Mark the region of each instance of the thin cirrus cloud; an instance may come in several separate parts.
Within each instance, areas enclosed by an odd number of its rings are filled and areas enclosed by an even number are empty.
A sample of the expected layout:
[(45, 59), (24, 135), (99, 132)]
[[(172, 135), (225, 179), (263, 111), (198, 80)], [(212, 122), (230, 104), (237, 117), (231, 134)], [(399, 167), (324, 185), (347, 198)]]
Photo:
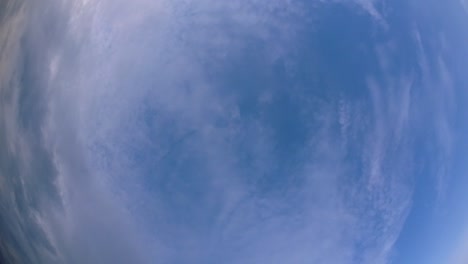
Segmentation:
[[(315, 82), (297, 78), (301, 63), (303, 32), (314, 32), (315, 22), (314, 11), (320, 4), (306, 4), (301, 1), (271, 1), (266, 4), (255, 1), (137, 1), (78, 1), (62, 4), (51, 12), (62, 27), (55, 28), (59, 45), (52, 45), (36, 31), (29, 44), (49, 47), (42, 60), (36, 62), (40, 70), (46, 111), (39, 127), (41, 143), (54, 167), (56, 188), (62, 206), (42, 208), (47, 213), (36, 218), (59, 258), (72, 263), (160, 263), (389, 263), (397, 240), (411, 208), (415, 169), (412, 131), (420, 111), (413, 96), (414, 90), (433, 82), (424, 71), (427, 67), (422, 46), (420, 59), (422, 75), (407, 73), (392, 75), (392, 46), (375, 47), (379, 63), (377, 71), (362, 76), (365, 96), (350, 98), (339, 95), (330, 100), (315, 94)], [(356, 1), (375, 20), (384, 21), (372, 1)], [(439, 81), (445, 86), (451, 84), (442, 57), (438, 63)], [(438, 138), (442, 148), (449, 152), (448, 124)], [(436, 127), (445, 122), (445, 104), (437, 108)], [(32, 23), (28, 32), (40, 30)], [(296, 85), (289, 85), (283, 80), (293, 80)], [(317, 66), (307, 61), (306, 66)]]
[[(240, 88), (236, 93), (219, 91), (209, 78), (210, 62), (203, 59), (216, 59), (217, 63), (228, 62), (245, 45), (239, 38), (256, 39), (261, 44), (276, 41), (270, 32), (279, 31), (292, 39), (280, 39), (277, 47), (265, 51), (265, 59), (274, 60), (286, 56), (284, 42), (295, 41), (291, 32), (301, 25), (279, 22), (269, 14), (287, 6), (286, 18), (294, 17), (300, 9), (293, 4), (273, 3), (267, 6), (257, 6), (254, 2), (243, 5), (186, 2), (179, 6), (161, 2), (155, 7), (164, 17), (153, 17), (151, 12), (136, 15), (125, 9), (126, 3), (111, 3), (111, 12), (105, 10), (105, 1), (93, 18), (91, 41), (100, 41), (108, 34), (109, 45), (99, 43), (97, 54), (110, 55), (107, 64), (95, 65), (104, 70), (95, 75), (83, 69), (79, 99), (88, 100), (101, 92), (105, 97), (94, 102), (83, 101), (90, 107), (76, 106), (84, 116), (83, 127), (91, 125), (90, 132), (78, 130), (84, 143), (96, 152), (88, 153), (84, 148), (82, 156), (91, 155), (91, 162), (99, 165), (81, 173), (101, 171), (104, 187), (112, 186), (110, 202), (119, 201), (141, 219), (128, 220), (144, 222), (141, 232), (151, 232), (153, 237), (149, 238), (169, 261), (205, 260), (209, 256), (229, 256), (234, 263), (282, 262), (293, 259), (297, 263), (312, 261), (343, 263), (353, 259), (364, 262), (385, 263), (408, 211), (408, 190), (398, 177), (402, 172), (384, 173), (382, 168), (394, 158), (385, 148), (392, 142), (381, 116), (368, 116), (355, 109), (356, 118), (376, 120), (375, 126), (366, 128), (369, 149), (361, 153), (366, 172), (354, 182), (346, 179), (346, 174), (355, 172), (344, 159), (346, 150), (341, 150), (331, 127), (339, 119), (333, 105), (321, 103), (311, 106), (303, 105), (298, 117), (316, 116), (303, 126), (318, 126), (319, 130), (306, 132), (303, 148), (297, 148), (299, 161), (291, 158), (289, 166), (278, 166), (278, 150), (273, 148), (277, 140), (275, 124), (260, 117), (251, 120), (241, 115), (249, 115), (238, 104), (246, 91)], [(137, 41), (138, 29), (145, 30), (145, 23), (155, 20), (163, 25), (154, 30), (159, 38)], [(387, 102), (376, 102), (374, 111), (393, 118), (394, 113), (384, 108)], [(120, 20), (116, 27), (98, 31), (105, 20), (109, 21)], [(76, 187), (74, 170), (64, 172), (72, 182), (64, 184)], [(151, 46), (164, 48), (164, 54), (147, 54)], [(71, 212), (79, 212), (73, 219), (81, 219), (80, 206), (71, 204)], [(281, 185), (261, 174), (284, 178)], [(349, 129), (359, 130), (360, 120), (353, 120)], [(77, 158), (69, 158), (61, 151), (59, 157), (78, 164)], [(224, 33), (217, 25), (225, 24), (230, 30)], [(85, 63), (94, 66), (97, 60), (90, 57)], [(98, 113), (97, 117), (87, 116), (86, 110)], [(150, 64), (146, 71), (136, 70)], [(374, 100), (384, 100), (376, 93)], [(257, 108), (269, 110), (268, 104)], [(395, 201), (386, 197), (403, 197)], [(99, 184), (90, 179), (89, 185)], [(97, 208), (86, 210), (102, 211)]]

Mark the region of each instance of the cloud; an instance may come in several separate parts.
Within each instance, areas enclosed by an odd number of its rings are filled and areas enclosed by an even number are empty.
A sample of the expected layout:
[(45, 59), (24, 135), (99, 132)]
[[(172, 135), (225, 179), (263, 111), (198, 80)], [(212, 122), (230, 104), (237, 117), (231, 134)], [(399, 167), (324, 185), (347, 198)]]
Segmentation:
[(355, 0), (351, 1), (335, 0), (321, 0), (319, 1), (325, 4), (333, 4), (352, 5), (358, 8), (372, 19), (377, 25), (381, 26), (385, 29), (388, 29), (388, 23), (387, 23), (384, 11), (385, 3), (379, 0)]
[(420, 71), (421, 87), (428, 92), (424, 99), (426, 100), (424, 109), (420, 109), (424, 115), (430, 115), (432, 121), (429, 125), (431, 126), (431, 130), (435, 131), (434, 137), (438, 155), (437, 155), (435, 163), (437, 167), (433, 171), (437, 171), (435, 178), (436, 183), (435, 187), (440, 203), (444, 198), (448, 183), (450, 179), (451, 162), (453, 157), (453, 143), (455, 139), (453, 123), (452, 117), (457, 106), (455, 102), (456, 91), (454, 85), (454, 81), (447, 65), (445, 57), (446, 49), (442, 43), (445, 43), (443, 35), (431, 41), (424, 41), (418, 31), (415, 31), (414, 36), (417, 45), (419, 69)]
[(357, 4), (364, 10), (374, 19), (378, 22), (381, 23), (385, 23), (385, 21), (382, 15), (378, 10), (376, 7), (376, 6), (375, 2), (379, 2), (378, 1), (372, 0), (356, 0)]
[[(229, 190), (213, 189), (207, 195), (214, 205), (200, 205), (202, 210), (217, 206), (216, 198), (233, 205), (239, 197), (232, 181), (227, 175), (232, 173), (225, 152), (220, 149), (224, 140), (212, 124), (213, 120), (229, 118), (236, 109), (232, 106), (227, 114), (211, 87), (206, 83), (201, 61), (196, 58), (207, 54), (202, 46), (217, 48), (216, 52), (236, 51), (237, 47), (229, 42), (240, 32), (223, 32), (215, 27), (211, 32), (202, 31), (213, 22), (203, 20), (215, 18), (214, 24), (224, 22), (236, 25), (240, 23), (235, 16), (225, 20), (223, 14), (243, 14), (242, 8), (225, 4), (208, 8), (205, 3), (196, 4), (201, 14), (193, 18), (188, 13), (183, 21), (166, 18), (163, 13), (186, 12), (183, 5), (174, 7), (169, 2), (161, 1), (153, 5), (146, 1), (130, 5), (125, 2), (75, 5), (70, 20), (66, 22), (71, 33), (62, 43), (64, 47), (49, 57), (52, 62), (49, 114), (44, 126), (45, 139), (50, 147), (58, 173), (56, 183), (62, 198), (63, 212), (53, 213), (49, 220), (60, 252), (64, 253), (64, 258), (73, 262), (101, 263), (106, 262), (147, 262), (149, 257), (154, 255), (164, 260), (187, 259), (201, 254), (192, 241), (202, 239), (187, 226), (166, 226), (163, 221), (176, 219), (176, 212), (164, 206), (187, 204), (183, 193), (177, 193), (175, 197), (158, 197), (158, 193), (152, 193), (144, 182), (152, 180), (149, 174), (153, 167), (166, 160), (173, 160), (172, 153), (184, 156), (178, 149), (184, 144), (184, 152), (195, 153), (202, 150), (199, 144), (187, 148), (184, 137), (191, 134), (206, 146), (220, 142), (219, 147), (206, 148), (199, 154), (209, 162), (203, 165), (209, 174), (202, 182), (210, 185), (229, 186)], [(157, 26), (150, 29), (155, 39), (149, 38), (150, 43), (136, 41), (144, 32), (134, 30), (141, 27), (143, 31), (153, 22)], [(166, 184), (174, 184), (183, 191), (184, 185), (171, 177)], [(156, 156), (156, 161), (141, 162), (137, 156), (145, 154), (142, 158)], [(149, 54), (150, 45), (166, 52)], [(257, 34), (271, 34), (262, 29), (249, 36), (255, 40)], [(212, 43), (204, 39), (209, 33), (217, 35)], [(146, 130), (152, 126), (166, 126), (165, 130)], [(193, 214), (193, 222), (204, 220), (202, 215)], [(182, 238), (167, 240), (172, 233), (179, 233)], [(88, 245), (102, 244), (95, 253)], [(133, 13), (136, 6), (139, 12), (144, 5), (147, 13)], [(226, 179), (214, 179), (216, 173), (226, 175)], [(75, 47), (78, 52), (76, 57), (68, 52)], [(144, 71), (153, 60), (159, 63)], [(153, 78), (153, 71), (165, 78)], [(246, 23), (259, 23), (256, 17), (246, 17), (256, 21)], [(185, 46), (187, 42), (193, 45), (191, 51)], [(231, 12), (231, 8), (239, 8), (238, 13)], [(144, 223), (145, 227), (137, 228), (138, 223)], [(65, 82), (74, 85), (65, 87)], [(148, 248), (144, 245), (160, 246)]]
[[(162, 259), (175, 262), (199, 261), (228, 258), (233, 263), (284, 262), (288, 260), (297, 263), (312, 261), (332, 263), (351, 263), (355, 260), (365, 263), (386, 263), (409, 209), (409, 192), (402, 177), (410, 173), (405, 168), (404, 157), (409, 154), (405, 152), (395, 162), (396, 150), (391, 149), (391, 144), (400, 144), (408, 132), (408, 107), (394, 110), (393, 105), (401, 99), (409, 105), (411, 81), (391, 79), (395, 87), (403, 82), (405, 89), (394, 94), (379, 94), (381, 87), (369, 88), (374, 94), (373, 116), (357, 102), (343, 102), (339, 111), (317, 98), (310, 101), (293, 98), (299, 110), (292, 106), (283, 109), (299, 120), (307, 120), (304, 125), (290, 121), (290, 125), (306, 131), (304, 145), (282, 159), (277, 146), (281, 126), (267, 118), (272, 106), (285, 107), (289, 92), (281, 94), (281, 87), (268, 83), (269, 73), (242, 63), (246, 59), (241, 52), (251, 48), (247, 43), (269, 48), (249, 58), (256, 67), (270, 69), (274, 61), (291, 53), (285, 43), (293, 43), (295, 25), (281, 23), (268, 11), (281, 7), (296, 14), (296, 8), (274, 3), (266, 7), (247, 2), (242, 5), (213, 3), (208, 1), (195, 4), (187, 1), (186, 6), (164, 6), (167, 17), (157, 19), (162, 28), (152, 28), (156, 37), (147, 43), (133, 42), (141, 32), (132, 28), (142, 28), (154, 18), (141, 14), (135, 23), (121, 23), (129, 28), (118, 27), (109, 45), (101, 44), (101, 33), (96, 31), (90, 41), (105, 49), (96, 52), (110, 56), (97, 77), (86, 72), (82, 90), (85, 120), (80, 126), (84, 144), (90, 148), (93, 171), (99, 171), (113, 189), (155, 238), (154, 244), (160, 246)], [(367, 146), (363, 154), (360, 146), (344, 151), (333, 127), (341, 123), (343, 134), (356, 133), (360, 144)], [(356, 183), (347, 177), (356, 174), (356, 165), (345, 161), (346, 151), (356, 151), (359, 160), (364, 160), (365, 173), (358, 174)], [(226, 63), (247, 67), (247, 71), (220, 68)], [(99, 18), (104, 21), (116, 19), (103, 8)], [(267, 101), (262, 100), (262, 89), (271, 89), (273, 93)], [(164, 53), (148, 54), (147, 48), (151, 47), (164, 48)], [(240, 85), (223, 90), (227, 84), (218, 75)], [(252, 86), (250, 70), (255, 70), (259, 82)], [(275, 39), (275, 29), (292, 39)], [(125, 21), (126, 9), (119, 9), (118, 21)], [(172, 20), (172, 12), (183, 17), (183, 21)], [(88, 95), (87, 86), (101, 89)], [(396, 131), (386, 125), (387, 118), (395, 125)], [(90, 101), (97, 93), (102, 99)], [(247, 80), (242, 83), (234, 82), (236, 78)], [(90, 57), (90, 66), (97, 59)], [(388, 173), (384, 168), (395, 167)]]
[(42, 261), (52, 263), (56, 261), (54, 249), (38, 220), (44, 204), (48, 205), (54, 194), (49, 181), (53, 176), (53, 169), (48, 158), (47, 150), (42, 144), (40, 137), (40, 128), (38, 124), (43, 116), (42, 106), (43, 98), (33, 87), (29, 86), (31, 78), (38, 77), (30, 60), (33, 55), (28, 52), (27, 44), (21, 41), (28, 39), (28, 31), (31, 20), (29, 4), (19, 1), (7, 1), (2, 3), (2, 25), (0, 29), (0, 41), (1, 45), (0, 56), (0, 105), (1, 109), (0, 120), (0, 185), (1, 226), (0, 257), (2, 262), (9, 263), (29, 263), (35, 261)]
[[(418, 81), (412, 73), (392, 74), (392, 47), (383, 45), (376, 53), (380, 63), (376, 74), (367, 74), (364, 96), (348, 97), (346, 93), (328, 100), (315, 95), (316, 84), (298, 79), (302, 32), (314, 24), (307, 18), (315, 9), (299, 1), (271, 1), (267, 4), (254, 1), (223, 2), (215, 1), (138, 1), (77, 1), (59, 7), (50, 22), (65, 26), (56, 29), (56, 45), (35, 27), (31, 28), (30, 48), (49, 47), (36, 61), (46, 111), (37, 128), (41, 145), (54, 169), (52, 180), (58, 192), (61, 207), (42, 208), (37, 220), (61, 258), (71, 263), (202, 263), (213, 262), (248, 263), (389, 263), (397, 240), (412, 204), (413, 146), (416, 109), (413, 93)], [(384, 20), (372, 1), (358, 1), (359, 5), (377, 20)], [(443, 84), (450, 84), (450, 74), (441, 74), (440, 79)], [(421, 70), (428, 68), (425, 57), (420, 57)], [(442, 73), (446, 67), (442, 59), (438, 65)]]

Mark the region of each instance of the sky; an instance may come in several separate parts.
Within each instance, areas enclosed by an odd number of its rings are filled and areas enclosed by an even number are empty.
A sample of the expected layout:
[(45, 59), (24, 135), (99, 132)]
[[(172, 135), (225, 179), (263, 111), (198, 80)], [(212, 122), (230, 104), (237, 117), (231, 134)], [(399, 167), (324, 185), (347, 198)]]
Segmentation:
[(0, 10), (0, 263), (188, 263), (397, 264), (468, 264), (467, 152), (468, 112), (465, 105), (468, 88), (468, 8), (465, 0), (391, 0), (273, 0), (269, 1), (161, 0), (2, 0)]

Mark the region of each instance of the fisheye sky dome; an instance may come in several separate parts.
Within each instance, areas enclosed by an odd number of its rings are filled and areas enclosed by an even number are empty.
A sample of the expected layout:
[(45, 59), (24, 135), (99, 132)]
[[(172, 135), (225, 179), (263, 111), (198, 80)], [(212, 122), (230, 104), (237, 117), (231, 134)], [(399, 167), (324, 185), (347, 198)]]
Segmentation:
[(12, 263), (273, 264), (468, 264), (468, 1), (462, 0), (35, 0), (0, 0), (0, 263)]

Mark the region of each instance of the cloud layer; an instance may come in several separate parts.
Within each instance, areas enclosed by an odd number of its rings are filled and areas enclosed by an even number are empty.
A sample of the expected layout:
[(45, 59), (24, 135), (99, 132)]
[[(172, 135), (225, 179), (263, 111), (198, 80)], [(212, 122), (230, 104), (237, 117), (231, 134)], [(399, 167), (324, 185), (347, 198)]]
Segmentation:
[[(424, 144), (437, 149), (439, 154), (433, 164), (435, 191), (442, 201), (446, 189), (453, 149), (454, 82), (443, 51), (435, 54), (418, 28), (401, 39), (392, 35), (397, 28), (378, 8), (383, 5), (377, 1), (354, 1), (367, 15), (337, 1), (270, 1), (266, 3), (253, 0), (225, 2), (207, 0), (197, 1), (57, 1), (51, 0), (25, 6), (30, 15), (27, 21), (20, 11), (2, 30), (25, 35), (23, 50), (14, 51), (20, 37), (1, 32), (0, 38), (9, 52), (2, 51), (0, 60), (2, 89), (2, 130), (9, 153), (1, 164), (15, 159), (18, 168), (33, 161), (24, 171), (6, 172), (21, 182), (0, 183), (0, 187), (22, 185), (29, 215), (16, 218), (34, 220), (23, 225), (34, 226), (42, 239), (36, 244), (46, 243), (45, 250), (32, 245), (31, 253), (13, 253), (52, 263), (208, 263), (392, 263), (396, 243), (413, 204), (414, 190), (426, 160)], [(16, 67), (25, 64), (17, 89), (8, 85)], [(14, 216), (14, 201), (4, 203)], [(1, 244), (0, 252), (14, 252)], [(4, 54), (22, 54), (24, 60)], [(409, 59), (401, 51), (411, 49)], [(48, 196), (32, 206), (36, 198)], [(420, 136), (426, 130), (434, 134)]]

